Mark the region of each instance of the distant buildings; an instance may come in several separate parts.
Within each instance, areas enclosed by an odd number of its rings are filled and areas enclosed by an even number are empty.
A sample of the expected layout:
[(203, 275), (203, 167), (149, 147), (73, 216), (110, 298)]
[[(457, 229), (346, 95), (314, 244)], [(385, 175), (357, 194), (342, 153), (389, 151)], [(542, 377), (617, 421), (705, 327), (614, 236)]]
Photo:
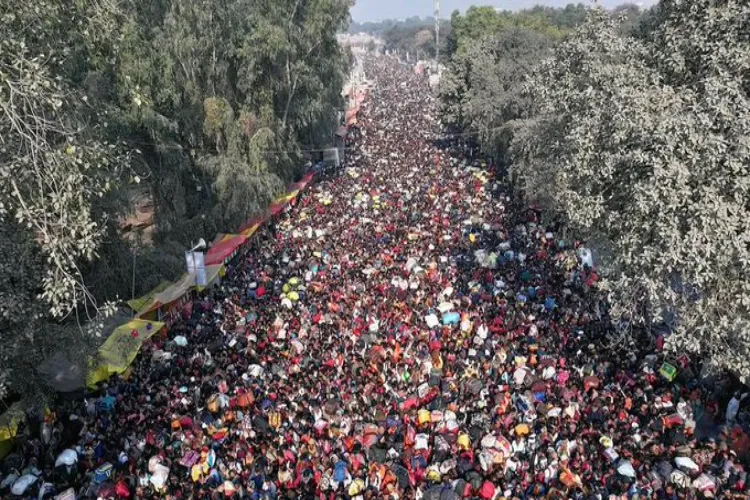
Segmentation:
[(369, 50), (380, 50), (385, 43), (379, 38), (367, 33), (358, 33), (356, 34), (338, 34), (337, 37), (339, 43), (343, 46), (347, 46), (351, 48), (352, 52), (356, 55), (360, 54)]

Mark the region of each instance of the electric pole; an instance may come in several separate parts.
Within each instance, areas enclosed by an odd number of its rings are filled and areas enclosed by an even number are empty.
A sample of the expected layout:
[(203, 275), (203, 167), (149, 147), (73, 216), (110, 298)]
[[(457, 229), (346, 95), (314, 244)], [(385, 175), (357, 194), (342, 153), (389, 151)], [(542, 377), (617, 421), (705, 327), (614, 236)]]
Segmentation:
[(440, 23), (439, 10), (440, 12), (439, 0), (434, 0), (434, 8), (435, 30), (435, 41), (436, 45), (435, 52), (435, 57), (436, 69), (438, 76), (440, 75), (439, 54), (439, 39)]

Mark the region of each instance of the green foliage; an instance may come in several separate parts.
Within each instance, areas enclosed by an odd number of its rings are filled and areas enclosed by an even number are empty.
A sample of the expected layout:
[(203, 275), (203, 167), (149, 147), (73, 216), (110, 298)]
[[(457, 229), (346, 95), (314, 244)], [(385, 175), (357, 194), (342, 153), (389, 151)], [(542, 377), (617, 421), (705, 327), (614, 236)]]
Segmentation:
[(0, 397), (9, 394), (22, 395), (28, 403), (40, 405), (51, 396), (51, 389), (43, 384), (37, 370), (44, 360), (59, 353), (70, 359), (81, 360), (94, 350), (99, 323), (90, 321), (86, 329), (80, 328), (73, 322), (49, 322), (49, 303), (38, 299), (44, 291), (44, 281), (49, 269), (49, 265), (40, 247), (34, 240), (32, 234), (21, 225), (6, 220), (0, 223), (0, 251), (4, 257), (0, 262), (0, 272), (3, 276), (0, 286), (0, 344)]
[[(0, 1), (0, 181), (0, 228), (12, 244), (5, 253), (31, 256), (15, 263), (18, 283), (0, 292), (2, 347), (0, 398), (5, 387), (21, 393), (40, 386), (32, 368), (57, 344), (76, 345), (91, 339), (103, 305), (143, 293), (163, 280), (175, 279), (183, 268), (182, 251), (192, 241), (238, 227), (247, 218), (264, 209), (285, 184), (299, 175), (303, 158), (299, 150), (329, 146), (343, 102), (340, 95), (349, 62), (335, 40), (336, 31), (344, 28), (348, 18), (349, 0), (184, 0), (120, 2), (116, 0), (43, 0), (31, 2)], [(144, 201), (153, 208), (154, 227), (147, 230), (148, 239), (122, 233), (119, 221)], [(28, 384), (24, 388), (8, 386), (8, 376)]]
[(234, 119), (234, 113), (230, 105), (226, 100), (221, 98), (209, 97), (204, 100), (204, 111), (203, 132), (206, 136), (214, 138), (217, 151), (220, 152), (224, 150), (227, 140), (226, 134)]
[(486, 6), (479, 7), (471, 6), (463, 16), (457, 10), (451, 15), (451, 34), (448, 40), (448, 47), (450, 55), (463, 55), (472, 44), (487, 37), (492, 37), (510, 28), (524, 28), (555, 40), (560, 39), (584, 20), (588, 8), (580, 3), (576, 5), (570, 4), (564, 8), (555, 8), (539, 6), (518, 12), (504, 11), (498, 11), (492, 7)]
[[(92, 212), (92, 201), (105, 195), (127, 166), (128, 160), (114, 145), (102, 140), (100, 116), (87, 110), (87, 95), (62, 77), (73, 52), (73, 44), (59, 43), (55, 36), (63, 30), (84, 26), (87, 36), (94, 40), (100, 34), (95, 27), (79, 21), (89, 13), (85, 4), (71, 15), (71, 27), (53, 19), (62, 12), (57, 3), (41, 2), (32, 13), (27, 5), (8, 12), (0, 18), (1, 31), (7, 35), (0, 42), (0, 179), (0, 216), (6, 225), (11, 218), (33, 235), (49, 264), (42, 282), (42, 297), (50, 304), (52, 316), (64, 317), (80, 304), (95, 306), (96, 301), (85, 285), (78, 265), (80, 261), (93, 259), (102, 234), (104, 222), (103, 216)], [(81, 41), (77, 33), (74, 40)]]
[(451, 30), (447, 40), (449, 60), (448, 69), (441, 80), (440, 95), (444, 120), (463, 131), (474, 133), (483, 149), (501, 159), (505, 158), (511, 141), (518, 128), (519, 121), (530, 117), (531, 101), (521, 93), (528, 74), (548, 54), (550, 47), (584, 19), (587, 9), (583, 4), (571, 4), (564, 8), (536, 7), (518, 12), (498, 11), (491, 7), (470, 7), (464, 15), (454, 12), (451, 19)]
[(679, 352), (701, 352), (744, 377), (750, 376), (750, 289), (748, 271), (750, 259), (750, 228), (748, 218), (750, 174), (750, 36), (750, 5), (743, 1), (698, 1), (664, 0), (650, 21), (651, 31), (638, 33), (638, 39), (623, 34), (621, 26), (603, 11), (593, 10), (585, 25), (556, 49), (555, 56), (536, 70), (528, 91), (539, 114), (516, 146), (520, 160), (515, 169), (525, 179), (528, 194), (545, 194), (550, 208), (562, 214), (577, 233), (597, 241), (609, 257), (604, 263), (607, 280), (604, 285), (619, 315), (648, 327), (666, 312), (677, 315), (674, 333), (668, 337), (668, 346)]
[(441, 83), (441, 94), (444, 118), (466, 131), (476, 132), (483, 148), (498, 157), (504, 156), (512, 136), (516, 121), (530, 117), (531, 102), (522, 92), (526, 76), (537, 62), (547, 55), (552, 43), (549, 38), (528, 29), (514, 27), (503, 30), (498, 35), (487, 36), (472, 44), (464, 51), (454, 54), (449, 71)]

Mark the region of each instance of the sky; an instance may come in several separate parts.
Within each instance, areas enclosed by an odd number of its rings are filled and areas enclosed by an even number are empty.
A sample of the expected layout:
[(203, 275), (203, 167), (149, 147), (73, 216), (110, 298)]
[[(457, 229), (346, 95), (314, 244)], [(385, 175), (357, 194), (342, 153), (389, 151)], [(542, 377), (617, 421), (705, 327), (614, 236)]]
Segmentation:
[[(356, 22), (373, 21), (388, 19), (397, 19), (415, 16), (433, 16), (433, 0), (356, 0), (356, 4), (351, 10), (352, 17)], [(452, 12), (456, 9), (463, 11), (472, 5), (489, 5), (503, 9), (514, 10), (532, 7), (537, 4), (561, 7), (571, 3), (577, 3), (581, 0), (440, 0), (441, 18), (449, 18)], [(634, 3), (650, 6), (655, 0), (602, 0), (602, 4), (606, 7), (612, 7), (625, 3)], [(581, 3), (588, 3), (585, 0)]]

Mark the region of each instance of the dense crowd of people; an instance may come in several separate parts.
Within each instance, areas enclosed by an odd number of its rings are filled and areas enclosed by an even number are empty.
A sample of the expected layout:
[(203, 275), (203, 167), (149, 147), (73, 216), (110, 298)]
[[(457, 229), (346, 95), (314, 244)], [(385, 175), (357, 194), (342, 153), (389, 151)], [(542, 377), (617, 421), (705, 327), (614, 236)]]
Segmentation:
[(263, 230), (230, 265), (222, 284), (196, 297), (164, 337), (156, 337), (144, 347), (127, 377), (114, 377), (82, 403), (60, 405), (50, 417), (28, 420), (14, 450), (1, 466), (0, 494), (3, 498), (338, 499), (462, 499), (747, 498), (747, 449), (737, 448), (747, 401), (727, 375), (713, 375), (689, 358), (665, 359), (657, 341), (616, 345), (606, 339), (610, 324), (606, 306), (596, 295), (597, 274), (584, 247), (562, 240), (555, 227), (544, 226), (538, 213), (510, 196), (495, 165), (467, 157), (461, 138), (436, 140), (441, 129), (426, 82), (391, 58), (369, 60), (366, 71), (374, 80), (370, 99), (363, 106), (356, 136), (339, 177), (314, 184), (271, 230)]

